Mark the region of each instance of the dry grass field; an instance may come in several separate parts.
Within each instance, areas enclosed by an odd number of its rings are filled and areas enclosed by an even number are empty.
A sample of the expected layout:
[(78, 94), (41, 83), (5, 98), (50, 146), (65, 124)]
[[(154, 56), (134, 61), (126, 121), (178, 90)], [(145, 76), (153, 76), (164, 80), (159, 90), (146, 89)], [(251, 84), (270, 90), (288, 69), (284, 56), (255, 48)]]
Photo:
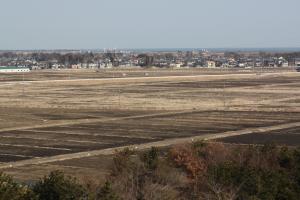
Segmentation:
[(61, 71), (53, 72), (47, 71), (33, 72), (26, 74), (0, 74), (0, 168), (7, 173), (11, 174), (22, 180), (29, 180), (37, 178), (54, 169), (61, 169), (73, 175), (80, 174), (85, 177), (92, 173), (94, 177), (101, 177), (107, 168), (107, 160), (111, 159), (106, 150), (114, 152), (113, 148), (133, 145), (154, 144), (167, 145), (178, 141), (173, 139), (200, 137), (206, 138), (223, 137), (219, 140), (231, 143), (262, 143), (276, 141), (280, 144), (295, 145), (300, 145), (300, 73), (287, 71), (220, 71), (199, 69), (195, 70), (137, 70), (85, 71)]

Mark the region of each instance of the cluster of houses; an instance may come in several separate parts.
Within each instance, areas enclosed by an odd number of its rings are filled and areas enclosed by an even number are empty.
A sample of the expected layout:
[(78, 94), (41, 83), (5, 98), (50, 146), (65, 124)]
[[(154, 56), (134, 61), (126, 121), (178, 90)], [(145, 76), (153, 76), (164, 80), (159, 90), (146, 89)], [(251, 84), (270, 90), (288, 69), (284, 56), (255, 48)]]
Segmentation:
[(296, 66), (300, 66), (300, 59), (294, 63), (295, 62), (290, 62), (284, 58), (283, 57), (275, 58), (277, 57), (273, 58), (242, 58), (237, 60), (233, 59), (222, 59), (210, 60), (206, 62), (206, 67), (210, 68), (223, 67), (229, 67), (227, 68), (234, 67), (245, 68), (264, 67), (283, 67)]
[[(61, 69), (104, 69), (116, 67), (145, 67), (178, 68), (187, 67), (226, 68), (244, 68), (267, 67), (283, 67), (296, 66), (300, 67), (300, 57), (283, 56), (268, 54), (262, 56), (260, 52), (250, 53), (236, 53), (220, 52), (194, 51), (182, 52), (184, 51), (177, 51), (173, 52), (106, 52), (88, 53), (84, 52), (60, 53), (55, 52), (44, 54), (46, 53), (30, 53), (30, 52), (14, 54), (0, 54), (0, 72), (27, 72), (31, 70), (48, 69), (58, 70)], [(16, 66), (23, 66), (21, 67), (14, 67)]]

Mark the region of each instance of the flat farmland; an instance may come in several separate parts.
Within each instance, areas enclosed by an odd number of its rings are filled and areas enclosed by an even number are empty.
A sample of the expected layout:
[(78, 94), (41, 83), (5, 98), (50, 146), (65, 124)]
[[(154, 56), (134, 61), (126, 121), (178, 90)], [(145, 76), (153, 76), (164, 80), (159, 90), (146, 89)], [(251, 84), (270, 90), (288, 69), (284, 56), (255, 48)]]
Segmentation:
[(63, 80), (86, 79), (122, 78), (125, 77), (150, 77), (173, 76), (201, 75), (205, 74), (207, 75), (220, 74), (227, 74), (236, 73), (234, 74), (243, 73), (241, 74), (248, 73), (279, 72), (296, 71), (292, 68), (262, 69), (257, 70), (257, 69), (219, 69), (195, 68), (187, 69), (182, 68), (174, 69), (161, 69), (151, 68), (147, 69), (133, 68), (118, 68), (114, 69), (87, 70), (84, 69), (76, 70), (75, 69), (69, 70), (41, 70), (31, 71), (28, 75), (27, 73), (23, 74), (15, 73), (0, 73), (0, 82), (4, 82), (23, 81), (21, 80), (30, 81), (53, 80)]
[(219, 141), (227, 143), (240, 144), (260, 144), (271, 143), (284, 146), (300, 146), (300, 127), (293, 127), (293, 128), (271, 131), (267, 131), (263, 133), (254, 133), (245, 135), (235, 136), (224, 138), (219, 140)]
[[(281, 143), (289, 145), (300, 145), (300, 140), (294, 140), (299, 130), (300, 116), (300, 73), (293, 72), (269, 71), (264, 73), (235, 71), (223, 73), (186, 70), (181, 73), (170, 70), (150, 70), (153, 74), (149, 76), (149, 71), (137, 70), (133, 74), (111, 77), (106, 74), (117, 72), (77, 72), (66, 80), (61, 78), (61, 71), (55, 77), (55, 72), (37, 72), (21, 75), (12, 75), (9, 80), (2, 79), (0, 86), (0, 168), (6, 172), (21, 177), (22, 172), (32, 169), (32, 176), (27, 174), (26, 180), (39, 175), (47, 169), (63, 169), (73, 173), (73, 168), (88, 170), (98, 158), (114, 152), (116, 148), (132, 145), (141, 148), (145, 148), (152, 144), (164, 146), (176, 143), (188, 138), (217, 139), (231, 143), (240, 143), (230, 138), (240, 137), (241, 143), (265, 143), (277, 137), (277, 133), (287, 133)], [(266, 133), (270, 132), (267, 138), (260, 138)], [(91, 163), (85, 162), (81, 160), (91, 160)], [(116, 73), (125, 73), (123, 70)], [(289, 130), (293, 130), (292, 136)]]

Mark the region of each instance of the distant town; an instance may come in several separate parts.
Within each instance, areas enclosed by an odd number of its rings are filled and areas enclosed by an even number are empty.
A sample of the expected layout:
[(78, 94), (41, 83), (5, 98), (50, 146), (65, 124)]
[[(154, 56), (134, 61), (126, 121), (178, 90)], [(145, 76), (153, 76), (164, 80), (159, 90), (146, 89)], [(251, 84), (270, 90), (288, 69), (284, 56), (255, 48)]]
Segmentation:
[(114, 50), (92, 51), (64, 51), (0, 51), (0, 72), (26, 72), (32, 70), (36, 70), (49, 69), (53, 70), (68, 69), (107, 69), (117, 67), (121, 68), (140, 67), (177, 68), (245, 68), (268, 67), (300, 67), (300, 52), (278, 52), (244, 51), (227, 51), (219, 52), (204, 50), (182, 51), (143, 51)]

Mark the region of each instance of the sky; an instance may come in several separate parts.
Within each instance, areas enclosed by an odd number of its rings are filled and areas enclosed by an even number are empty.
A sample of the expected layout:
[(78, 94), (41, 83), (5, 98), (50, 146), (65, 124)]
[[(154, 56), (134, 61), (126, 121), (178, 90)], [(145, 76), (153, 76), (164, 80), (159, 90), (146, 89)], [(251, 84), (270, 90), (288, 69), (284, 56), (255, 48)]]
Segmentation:
[(300, 47), (300, 0), (0, 0), (0, 50), (50, 49), (92, 49), (115, 48), (121, 49), (128, 48), (252, 48)]

